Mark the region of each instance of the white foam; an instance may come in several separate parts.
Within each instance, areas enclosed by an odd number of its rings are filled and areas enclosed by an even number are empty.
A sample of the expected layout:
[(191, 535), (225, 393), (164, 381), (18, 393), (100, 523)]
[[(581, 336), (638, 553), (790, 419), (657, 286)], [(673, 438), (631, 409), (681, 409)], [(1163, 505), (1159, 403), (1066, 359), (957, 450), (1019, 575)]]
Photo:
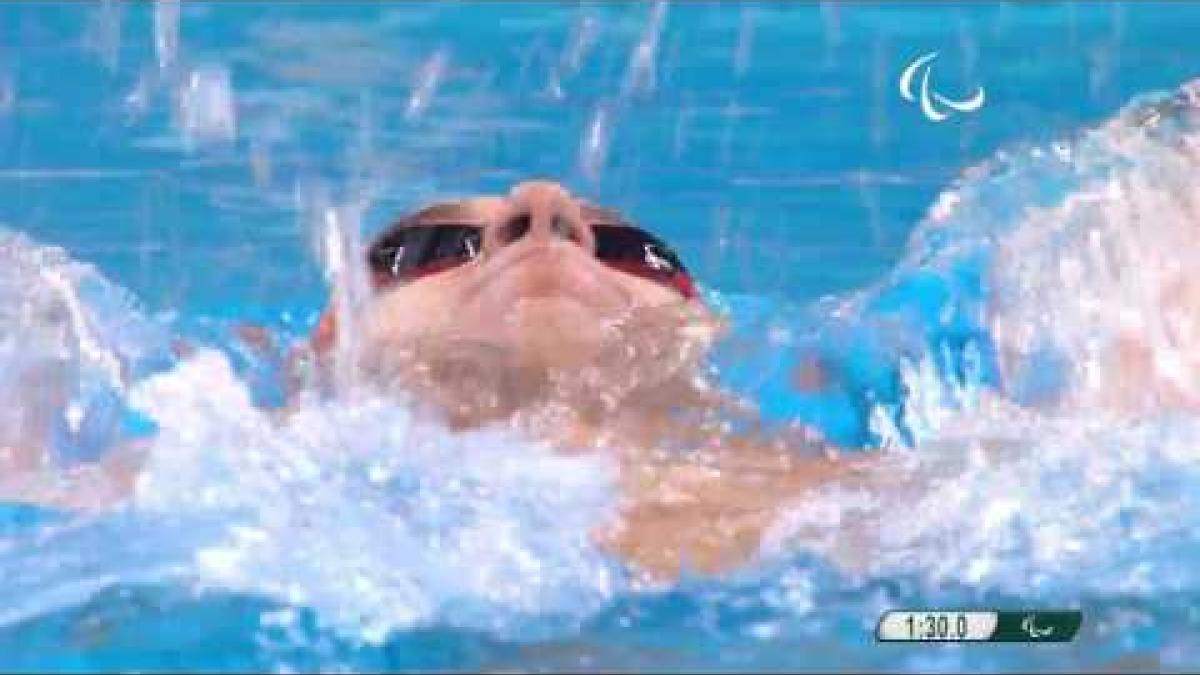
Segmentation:
[[(150, 361), (161, 359), (166, 349), (166, 334), (162, 326), (142, 315), (136, 301), (123, 289), (108, 282), (93, 267), (73, 261), (60, 248), (41, 246), (26, 236), (0, 228), (0, 400), (9, 401), (5, 414), (9, 422), (0, 437), (14, 435), (45, 444), (60, 420), (77, 433), (90, 407), (108, 395), (120, 395), (127, 377)], [(90, 439), (100, 445), (111, 439)]]
[(229, 526), (224, 539), (195, 552), (195, 573), (202, 583), (266, 595), (315, 609), (321, 621), (351, 638), (376, 643), (392, 631), (434, 622), (512, 634), (555, 621), (576, 622), (606, 604), (620, 581), (610, 562), (590, 543), (590, 533), (613, 516), (612, 467), (597, 457), (565, 457), (499, 430), (454, 435), (436, 424), (420, 421), (395, 401), (377, 399), (304, 404), (282, 420), (252, 408), (246, 389), (220, 354), (202, 351), (173, 371), (147, 380), (132, 393), (131, 401), (161, 426), (149, 464), (137, 487), (136, 508), (174, 514), (201, 511), (227, 513)]
[[(1200, 125), (1194, 82), (1170, 97), (1136, 103), (1107, 125), (1054, 147), (1054, 152), (1011, 151), (972, 171), (937, 201), (916, 233), (905, 261), (884, 286), (913, 274), (945, 270), (979, 252), (995, 253), (987, 282), (989, 326), (1001, 350), (1014, 350), (1018, 362), (1039, 347), (1054, 349), (1066, 365), (1065, 392), (1050, 406), (1009, 399), (1022, 372), (1009, 368), (1002, 390), (987, 389), (980, 374), (981, 352), (965, 349), (966, 377), (951, 381), (935, 364), (947, 361), (943, 353), (916, 354), (899, 369), (906, 393), (903, 410), (875, 406), (875, 431), (899, 450), (904, 427), (916, 446), (881, 460), (881, 480), (867, 492), (831, 488), (796, 503), (766, 541), (773, 553), (815, 548), (862, 575), (890, 578), (911, 574), (929, 584), (952, 583), (1069, 600), (1085, 593), (1150, 595), (1196, 589), (1200, 577), (1185, 559), (1200, 550), (1200, 451), (1200, 421), (1193, 412), (1164, 408), (1156, 399), (1115, 406), (1106, 394), (1147, 391), (1148, 385), (1117, 368), (1108, 345), (1120, 331), (1133, 331), (1159, 361), (1192, 368), (1186, 358), (1170, 362), (1171, 355), (1197, 346), (1179, 341), (1189, 327), (1163, 328), (1172, 319), (1159, 294), (1172, 278), (1200, 262), (1194, 242), (1200, 211), (1193, 204), (1200, 160), (1194, 149)], [(839, 307), (863, 314), (873, 290)]]
[[(629, 587), (587, 536), (614, 516), (613, 466), (596, 457), (564, 457), (498, 429), (455, 435), (393, 401), (364, 396), (298, 402), (286, 417), (258, 410), (224, 357), (202, 350), (177, 368), (135, 384), (129, 399), (161, 427), (126, 521), (81, 530), (69, 547), (0, 552), (0, 563), (26, 616), (132, 577), (152, 562), (203, 585), (267, 596), (314, 609), (320, 621), (350, 638), (377, 643), (393, 631), (435, 623), (529, 638), (530, 626), (583, 621)], [(901, 370), (910, 398), (903, 420), (918, 446), (889, 465), (914, 478), (915, 490), (900, 495), (832, 487), (797, 502), (767, 540), (768, 550), (786, 556), (811, 549), (842, 560), (857, 522), (884, 523), (864, 536), (874, 546), (853, 561), (862, 573), (887, 579), (910, 574), (924, 581), (1077, 598), (1080, 593), (1166, 593), (1195, 590), (1200, 578), (1186, 562), (1199, 548), (1200, 423), (1188, 418), (1104, 416), (1085, 406), (1042, 410), (1015, 405), (983, 390), (977, 373), (948, 384), (928, 353)], [(1112, 327), (1139, 325), (1140, 286), (1119, 283), (1115, 270), (1170, 269), (1168, 251), (1183, 248), (1191, 211), (1186, 200), (1170, 199), (1194, 179), (1188, 135), (1142, 136), (1126, 124), (1087, 142), (1000, 163), (999, 171), (974, 170), (933, 208), (898, 276), (998, 242), (1017, 262), (996, 273), (1004, 330), (1016, 336), (1050, 337), (1079, 365), (1091, 363), (1089, 337)], [(11, 348), (0, 359), (5, 366), (60, 351), (87, 361), (73, 326), (86, 325), (92, 342), (126, 362), (146, 341), (124, 295), (57, 251), (0, 237), (0, 315), (7, 319), (33, 306), (32, 320), (0, 320), (0, 334)], [(799, 613), (811, 612), (822, 582), (802, 571), (776, 580), (781, 602)], [(47, 266), (63, 270), (79, 297), (77, 319), (41, 273)], [(137, 541), (172, 550), (161, 558), (113, 554)], [(1161, 232), (1134, 227), (1144, 212), (1155, 213)], [(1129, 168), (1115, 184), (1109, 166)], [(105, 383), (102, 366), (84, 379)]]

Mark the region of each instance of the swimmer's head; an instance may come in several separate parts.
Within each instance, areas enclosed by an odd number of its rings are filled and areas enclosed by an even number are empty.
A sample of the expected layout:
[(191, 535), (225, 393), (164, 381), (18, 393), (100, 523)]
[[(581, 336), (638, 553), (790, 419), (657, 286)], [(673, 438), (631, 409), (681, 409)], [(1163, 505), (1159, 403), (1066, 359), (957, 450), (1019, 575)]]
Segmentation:
[(411, 338), (462, 340), (499, 347), (524, 362), (553, 367), (574, 367), (591, 363), (625, 323), (650, 313), (709, 318), (682, 263), (664, 242), (610, 211), (576, 200), (562, 186), (551, 182), (528, 182), (517, 185), (508, 195), (480, 197), (431, 206), (401, 219), (373, 242), (366, 253), (376, 293), (362, 324), (368, 344), (395, 345)]

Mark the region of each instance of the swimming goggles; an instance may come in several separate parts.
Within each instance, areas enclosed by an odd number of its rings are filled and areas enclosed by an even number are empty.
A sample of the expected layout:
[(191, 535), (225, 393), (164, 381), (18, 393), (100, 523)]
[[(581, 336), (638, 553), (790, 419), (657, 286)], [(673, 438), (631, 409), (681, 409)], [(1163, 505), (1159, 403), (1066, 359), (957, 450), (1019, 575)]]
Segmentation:
[[(379, 288), (410, 281), (462, 265), (478, 257), (482, 251), (483, 228), (478, 225), (445, 223), (431, 224), (407, 224), (401, 223), (384, 232), (368, 247), (367, 258), (375, 286)], [(694, 282), (678, 257), (665, 243), (642, 229), (623, 223), (595, 223), (591, 225), (596, 247), (594, 252), (598, 260), (611, 267), (674, 289), (687, 299), (697, 297)]]

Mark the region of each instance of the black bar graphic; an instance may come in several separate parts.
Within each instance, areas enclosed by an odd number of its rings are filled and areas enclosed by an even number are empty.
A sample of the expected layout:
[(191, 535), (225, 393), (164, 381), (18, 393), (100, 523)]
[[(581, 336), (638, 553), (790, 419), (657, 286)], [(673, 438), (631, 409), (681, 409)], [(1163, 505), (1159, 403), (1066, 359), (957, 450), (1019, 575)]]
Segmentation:
[(1068, 642), (1074, 639), (1082, 623), (1082, 612), (1075, 610), (1033, 610), (1029, 611), (998, 611), (998, 623), (990, 642), (1054, 643)]

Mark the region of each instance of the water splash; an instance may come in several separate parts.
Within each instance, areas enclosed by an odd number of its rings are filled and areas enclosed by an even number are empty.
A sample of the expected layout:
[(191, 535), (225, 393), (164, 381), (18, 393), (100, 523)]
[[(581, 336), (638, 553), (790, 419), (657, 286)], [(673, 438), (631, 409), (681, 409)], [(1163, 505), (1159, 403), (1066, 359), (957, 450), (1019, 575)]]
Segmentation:
[(195, 552), (195, 572), (201, 582), (275, 597), (289, 604), (316, 609), (322, 621), (355, 640), (378, 643), (392, 632), (436, 621), (508, 634), (580, 620), (607, 603), (620, 579), (590, 543), (588, 533), (611, 516), (611, 467), (598, 457), (565, 457), (499, 430), (456, 435), (418, 418), (394, 400), (303, 404), (279, 424), (252, 406), (248, 392), (219, 353), (197, 353), (176, 370), (142, 382), (130, 399), (161, 427), (152, 460), (138, 486), (136, 508), (178, 514), (197, 511), (230, 514), (223, 540), (205, 545)]
[[(1075, 408), (1148, 410), (1197, 400), (1186, 383), (1196, 368), (1191, 359), (1194, 329), (1184, 310), (1195, 295), (1186, 271), (1199, 262), (1190, 245), (1200, 212), (1196, 202), (1200, 139), (1200, 85), (1192, 82), (1170, 95), (1149, 97), (1131, 104), (1109, 123), (1067, 142), (1010, 151), (971, 171), (954, 188), (941, 195), (914, 236), (914, 244), (895, 279), (925, 267), (945, 276), (957, 298), (969, 301), (980, 292), (964, 286), (960, 280), (979, 279), (989, 292), (986, 330), (994, 336), (1008, 393), (1022, 398), (1039, 394)], [(1036, 381), (1057, 370), (1063, 383), (1050, 393)]]
[[(1139, 99), (1104, 126), (1047, 148), (1019, 148), (971, 171), (941, 196), (917, 230), (905, 261), (888, 281), (838, 306), (838, 311), (888, 329), (903, 396), (900, 401), (877, 401), (869, 412), (874, 431), (887, 449), (893, 481), (868, 490), (832, 489), (796, 504), (769, 539), (767, 548), (785, 556), (799, 546), (814, 549), (868, 578), (914, 577), (929, 589), (958, 584), (1058, 602), (1124, 593), (1143, 598), (1196, 591), (1200, 578), (1184, 561), (1200, 552), (1200, 507), (1194, 486), (1200, 481), (1199, 426), (1187, 406), (1163, 396), (1174, 366), (1192, 370), (1185, 353), (1194, 349), (1187, 317), (1173, 316), (1172, 301), (1190, 308), (1191, 296), (1174, 298), (1175, 285), (1192, 261), (1200, 155), (1200, 83), (1192, 82), (1173, 93)], [(1149, 373), (1132, 370), (1111, 351), (1112, 340), (1123, 334), (1143, 344), (1152, 360)], [(1050, 394), (1032, 395), (1047, 370), (1060, 370)], [(1003, 378), (990, 376), (998, 353)]]
[(0, 363), (7, 372), (0, 397), (11, 402), (12, 422), (3, 434), (13, 433), (5, 442), (21, 448), (31, 441), (53, 449), (67, 461), (94, 456), (116, 442), (124, 430), (120, 416), (113, 413), (130, 378), (169, 362), (165, 327), (142, 316), (138, 303), (126, 291), (107, 282), (92, 267), (70, 260), (61, 249), (41, 246), (22, 235), (0, 228), (0, 261), (4, 261), (0, 282), (0, 298), (5, 309), (0, 311)]
[(358, 194), (342, 204), (336, 204), (328, 186), (322, 181), (307, 180), (296, 183), (295, 194), (302, 227), (309, 237), (331, 293), (327, 310), (333, 312), (337, 326), (331, 359), (333, 381), (329, 383), (335, 392), (346, 396), (356, 389), (360, 349), (358, 340), (361, 311), (371, 291), (365, 262), (359, 252), (363, 249), (361, 229), (362, 216), (370, 204), (370, 194)]
[(59, 295), (60, 301), (66, 311), (74, 341), (78, 348), (80, 357), (100, 372), (106, 384), (120, 392), (124, 387), (124, 379), (120, 362), (115, 354), (101, 345), (93, 333), (88, 316), (73, 285), (65, 276), (62, 270), (44, 267), (41, 271), (42, 279), (49, 288)]
[[(537, 463), (539, 449), (499, 435), (478, 435), (463, 443), (433, 427), (426, 429), (401, 406), (376, 401), (338, 402), (305, 407), (283, 430), (246, 404), (245, 392), (220, 357), (204, 354), (142, 391), (171, 435), (159, 443), (139, 509), (184, 524), (173, 531), (151, 517), (147, 530), (100, 525), (76, 548), (56, 552), (84, 560), (62, 577), (87, 576), (98, 557), (112, 554), (113, 543), (146, 534), (146, 543), (183, 547), (181, 575), (211, 587), (239, 589), (318, 607), (320, 616), (344, 634), (376, 642), (389, 631), (442, 622), (506, 635), (540, 612), (581, 620), (621, 589), (590, 550), (567, 534), (591, 526), (592, 505), (570, 501), (585, 492), (604, 503), (603, 489), (583, 479), (558, 488), (559, 472), (596, 468), (558, 465), (519, 480), (494, 463), (504, 453)], [(1140, 419), (1130, 423), (1030, 411), (995, 399), (978, 373), (948, 382), (940, 347), (899, 362), (906, 406), (872, 408), (885, 447), (911, 447), (942, 496), (904, 504), (871, 571), (891, 587), (972, 584), (972, 589), (1003, 588), (1024, 596), (1075, 598), (1080, 589), (1109, 594), (1106, 584), (1133, 594), (1193, 593), (1196, 579), (1180, 562), (1194, 557), (1194, 428), (1189, 423)], [(944, 193), (917, 238), (910, 261), (892, 281), (932, 268), (956, 284), (957, 261), (989, 250), (1029, 264), (1002, 268), (986, 282), (999, 290), (998, 324), (1031, 364), (1047, 344), (1071, 369), (1090, 360), (1087, 335), (1095, 321), (1120, 328), (1096, 288), (1117, 288), (1122, 275), (1168, 259), (1163, 252), (1182, 248), (1186, 210), (1165, 196), (1193, 192), (1191, 163), (1172, 160), (1172, 144), (1195, 147), (1189, 134), (1169, 134), (1102, 159), (1075, 143), (1011, 153)], [(714, 625), (721, 618), (706, 601), (713, 595), (735, 596), (726, 609), (784, 605), (809, 624), (761, 623), (757, 635), (840, 634), (859, 617), (831, 610), (832, 619), (813, 616), (812, 607), (832, 608), (844, 586), (797, 564), (774, 577), (768, 588), (732, 594), (728, 586), (686, 587), (663, 603), (699, 603)], [(798, 508), (794, 518), (816, 524), (819, 543), (836, 537), (856, 514), (880, 507), (867, 494), (831, 492)], [(337, 233), (358, 215), (316, 208), (315, 231), (326, 249), (353, 250)], [(1139, 243), (1132, 212), (1164, 212), (1173, 234)], [(391, 489), (374, 485), (372, 475), (400, 484), (398, 503), (413, 499), (417, 526), (394, 515)], [(1133, 322), (1155, 344), (1173, 344), (1166, 317)], [(1111, 374), (1089, 366), (1070, 379), (1074, 391), (1113, 383)], [(38, 548), (21, 567), (6, 556), (0, 570), (26, 572), (52, 562), (54, 552)], [(29, 582), (9, 593), (27, 592), (35, 614), (56, 606), (35, 590), (63, 587)], [(529, 572), (530, 556), (556, 568), (557, 580), (510, 581)], [(119, 556), (98, 583), (137, 579)], [(600, 110), (591, 119), (604, 121), (593, 150), (608, 149), (611, 118)], [(805, 546), (780, 533), (776, 553), (789, 559)], [(528, 489), (546, 491), (528, 511), (512, 502)], [(59, 320), (70, 349), (77, 348), (68, 311)], [(1154, 294), (1140, 290), (1117, 304), (1144, 305)], [(1134, 175), (1111, 180), (1107, 166), (1134, 166)], [(1090, 294), (1078, 322), (1071, 317), (1080, 289)], [(351, 448), (354, 458), (328, 460), (328, 448)], [(399, 520), (399, 537), (380, 543), (378, 534)], [(1168, 128), (1180, 120), (1168, 110), (1153, 114)], [(472, 578), (471, 592), (453, 593), (458, 577)], [(379, 437), (405, 429), (423, 429), (392, 442)], [(93, 587), (84, 585), (62, 602), (74, 604)], [(422, 553), (451, 551), (449, 566)], [(468, 470), (443, 460), (461, 450)], [(457, 481), (474, 470), (495, 481)], [(417, 476), (422, 488), (410, 490), (399, 476)], [(1024, 399), (1011, 378), (1001, 393)], [(408, 458), (415, 437), (429, 447)], [(480, 577), (466, 562), (488, 560)], [(448, 525), (412, 535), (429, 521)], [(462, 486), (484, 483), (483, 498)], [(837, 28), (836, 5), (822, 4)], [(213, 509), (191, 521), (179, 514)], [(107, 318), (82, 299), (83, 311)], [(1080, 234), (1090, 220), (1099, 233)], [(174, 502), (167, 486), (181, 486)], [(1011, 462), (994, 456), (1012, 450)], [(1097, 570), (1093, 581), (1078, 571)], [(233, 456), (249, 446), (249, 458)]]
[[(224, 354), (201, 347), (177, 366), (156, 373), (132, 365), (166, 338), (128, 305), (128, 296), (61, 252), (4, 232), (0, 248), (6, 262), (0, 281), (0, 311), (14, 315), (0, 322), (0, 396), (21, 413), (62, 414), (63, 399), (45, 400), (45, 410), (34, 410), (40, 397), (8, 391), (12, 373), (52, 374), (65, 389), (105, 385), (105, 374), (88, 365), (86, 343), (119, 361), (132, 379), (125, 402), (156, 427), (132, 502), (122, 511), (41, 536), (40, 545), (0, 535), (0, 563), (14, 598), (0, 618), (2, 626), (84, 603), (105, 589), (123, 584), (172, 581), (266, 597), (315, 612), (321, 625), (354, 642), (378, 644), (396, 632), (437, 622), (527, 639), (568, 630), (604, 607), (624, 583), (617, 567), (591, 543), (590, 533), (614, 517), (614, 468), (604, 457), (564, 455), (500, 429), (454, 434), (438, 423), (418, 417), (402, 400), (377, 398), (365, 392), (328, 399), (300, 396), (285, 418), (255, 406), (253, 394)], [(68, 278), (73, 294), (63, 297)], [(56, 283), (37, 283), (48, 274)]]

